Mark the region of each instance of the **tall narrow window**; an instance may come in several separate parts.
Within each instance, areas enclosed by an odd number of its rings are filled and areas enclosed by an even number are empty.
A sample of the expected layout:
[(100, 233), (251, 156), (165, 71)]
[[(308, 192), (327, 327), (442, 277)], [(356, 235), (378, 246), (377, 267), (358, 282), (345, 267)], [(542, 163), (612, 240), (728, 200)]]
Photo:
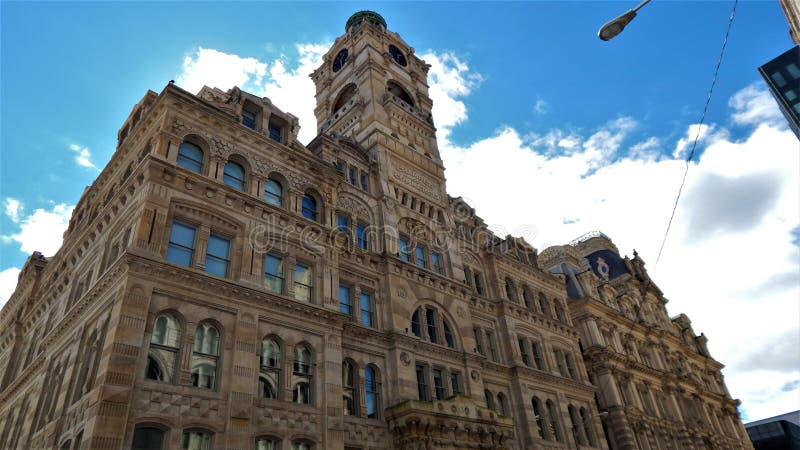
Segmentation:
[(349, 317), (352, 317), (352, 305), (351, 290), (350, 286), (339, 284), (339, 301), (340, 311), (345, 314)]
[(360, 312), (361, 322), (363, 326), (373, 327), (373, 308), (372, 301), (370, 293), (365, 292), (361, 292), (360, 297)]
[(311, 303), (313, 296), (313, 271), (309, 266), (299, 263), (295, 264), (294, 281), (295, 299)]
[(262, 340), (260, 360), (260, 374), (259, 378), (260, 388), (260, 394), (262, 398), (276, 399), (279, 398), (279, 389), (281, 385), (280, 379), (281, 367), (281, 353), (280, 346), (276, 340), (269, 338)]
[(516, 303), (518, 301), (516, 297), (516, 291), (515, 286), (513, 282), (510, 278), (506, 278), (505, 281), (505, 290), (507, 299), (511, 301)]
[(355, 369), (353, 363), (350, 361), (344, 361), (342, 365), (342, 378), (343, 400), (344, 409), (343, 414), (346, 416), (352, 416), (357, 415), (356, 407), (357, 407), (355, 388)]
[(229, 262), (230, 240), (211, 233), (208, 243), (205, 264), (205, 270), (207, 273), (221, 277), (226, 277), (228, 273)]
[(474, 274), (474, 281), (476, 292), (480, 295), (484, 295), (485, 293), (482, 274), (481, 273), (476, 271)]
[(293, 402), (301, 404), (312, 404), (312, 377), (311, 352), (304, 346), (300, 346), (295, 349), (295, 358), (293, 370)]
[(305, 194), (302, 199), (301, 210), (302, 216), (310, 220), (314, 221), (318, 221), (317, 201), (313, 196), (309, 194)]
[(224, 184), (239, 190), (244, 190), (245, 186), (245, 171), (242, 165), (233, 161), (229, 161), (224, 165), (223, 178)]
[(361, 172), (360, 179), (361, 189), (364, 191), (368, 192), (369, 190), (368, 178), (366, 174), (362, 173)]
[(367, 366), (365, 370), (365, 401), (367, 417), (370, 418), (378, 418), (379, 392), (378, 387), (378, 383), (375, 369), (371, 366)]
[(411, 323), (412, 333), (417, 337), (422, 337), (421, 325), (420, 318), (420, 310), (418, 309), (412, 314)]
[(493, 332), (487, 330), (485, 333), (486, 341), (490, 358), (492, 361), (496, 362), (498, 361), (498, 357), (494, 339)]
[(405, 238), (399, 238), (399, 248), (401, 261), (402, 260), (406, 262), (410, 262), (410, 247), (409, 240)]
[(545, 424), (545, 419), (543, 415), (543, 409), (540, 401), (538, 397), (533, 397), (532, 401), (532, 405), (538, 433), (541, 439), (546, 439), (544, 424)]
[(563, 352), (558, 349), (554, 349), (554, 356), (559, 374), (563, 377), (567, 377), (568, 373), (566, 369), (564, 359)]
[(177, 320), (174, 316), (168, 313), (162, 313), (157, 318), (155, 322), (149, 348), (146, 375), (148, 379), (166, 382), (173, 382), (174, 379), (177, 357), (179, 350), (181, 334), (181, 328)]
[(428, 337), (430, 341), (434, 343), (438, 343), (437, 317), (436, 311), (431, 308), (425, 308), (426, 316), (426, 321)]
[(548, 400), (546, 403), (547, 414), (548, 416), (551, 432), (557, 442), (562, 440), (561, 433), (559, 427), (558, 420), (558, 416), (554, 405), (552, 401)]
[(282, 142), (282, 127), (274, 122), (270, 121), (268, 127), (269, 138), (274, 141), (278, 142)]
[(483, 347), (482, 330), (478, 327), (473, 327), (473, 332), (474, 338), (476, 342), (476, 349), (479, 354), (484, 355), (485, 355)]
[(415, 250), (415, 264), (420, 267), (425, 268), (427, 267), (425, 256), (425, 248), (422, 246), (417, 246)]
[(166, 256), (167, 261), (185, 266), (191, 266), (193, 257), (196, 228), (176, 221), (172, 224), (169, 244)]
[(460, 373), (455, 371), (451, 371), (450, 376), (450, 383), (451, 391), (453, 395), (462, 394), (462, 389), (461, 378)]
[(422, 401), (429, 401), (427, 378), (427, 373), (426, 366), (419, 364), (418, 363), (415, 367), (416, 376), (417, 380), (418, 394), (418, 399)]
[(538, 300), (539, 300), (539, 307), (542, 313), (543, 314), (548, 317), (551, 317), (550, 308), (549, 302), (544, 294), (540, 292)]
[(184, 431), (182, 437), (182, 441), (181, 450), (211, 450), (211, 433), (203, 431)]
[(530, 290), (527, 286), (523, 286), (522, 293), (523, 302), (526, 307), (530, 308), (531, 306), (531, 295)]
[(524, 338), (520, 337), (519, 339), (518, 337), (518, 343), (521, 356), (523, 364), (524, 364), (529, 367), (530, 363), (528, 352), (527, 349), (526, 341)]
[(443, 373), (441, 369), (435, 368), (432, 370), (433, 376), (433, 380), (435, 396), (436, 400), (443, 400), (446, 396), (444, 384)]
[(437, 273), (444, 276), (444, 267), (443, 267), (440, 254), (436, 252), (431, 252), (431, 261), (432, 269)]
[(493, 410), (495, 410), (494, 397), (490, 390), (484, 390), (484, 395), (486, 404), (488, 409)]
[[(164, 431), (160, 429), (152, 427), (136, 427), (133, 438), (131, 450), (164, 450)], [(80, 446), (80, 442), (76, 442), (76, 446)]]
[(455, 348), (455, 344), (453, 334), (447, 321), (443, 317), (442, 322), (446, 346), (450, 348)]
[(256, 115), (250, 111), (244, 110), (242, 112), (242, 124), (247, 127), (251, 129), (255, 129), (256, 125)]
[(570, 378), (574, 379), (578, 379), (577, 373), (572, 354), (568, 352), (565, 352), (565, 358), (566, 368)]
[(584, 432), (590, 446), (596, 446), (596, 440), (594, 435), (592, 426), (590, 420), (591, 419), (588, 414), (586, 408), (580, 408), (580, 414), (581, 422), (584, 428)]
[(585, 440), (582, 434), (583, 431), (580, 422), (577, 411), (574, 406), (570, 404), (568, 407), (568, 413), (570, 420), (570, 424), (574, 439), (577, 444), (582, 445), (586, 444)]
[(348, 168), (348, 176), (350, 184), (355, 185), (356, 185), (357, 180), (357, 176), (356, 169), (352, 166)]
[(502, 393), (498, 393), (497, 397), (498, 403), (498, 412), (502, 415), (508, 416), (509, 415), (509, 411), (506, 396)]
[(559, 302), (555, 302), (555, 306), (554, 307), (557, 320), (561, 321), (562, 322), (566, 322), (566, 320), (563, 308)]
[(201, 173), (203, 164), (203, 151), (198, 146), (184, 141), (180, 146), (177, 158), (177, 164), (190, 170), (197, 173)]
[(340, 232), (345, 234), (349, 236), (350, 232), (349, 220), (347, 216), (342, 214), (337, 214), (337, 230)]
[(268, 178), (265, 184), (264, 189), (264, 198), (265, 202), (280, 207), (282, 206), (282, 201), (283, 191), (281, 183), (280, 183), (272, 178)]
[(283, 258), (277, 255), (271, 254), (267, 254), (265, 260), (265, 268), (264, 283), (266, 288), (271, 291), (279, 294), (283, 294), (284, 270)]
[(357, 224), (356, 228), (357, 240), (357, 244), (360, 249), (364, 250), (368, 250), (368, 238), (367, 231), (368, 227), (364, 224)]
[(197, 326), (191, 363), (191, 377), (193, 386), (209, 389), (215, 389), (216, 385), (216, 376), (219, 354), (219, 332), (211, 323), (201, 323)]
[(535, 367), (540, 370), (545, 370), (544, 362), (543, 357), (542, 351), (540, 343), (536, 341), (532, 341), (532, 350), (534, 359)]
[(470, 269), (465, 267), (463, 270), (464, 270), (465, 279), (464, 280), (467, 286), (468, 286), (472, 287), (473, 285), (472, 273)]

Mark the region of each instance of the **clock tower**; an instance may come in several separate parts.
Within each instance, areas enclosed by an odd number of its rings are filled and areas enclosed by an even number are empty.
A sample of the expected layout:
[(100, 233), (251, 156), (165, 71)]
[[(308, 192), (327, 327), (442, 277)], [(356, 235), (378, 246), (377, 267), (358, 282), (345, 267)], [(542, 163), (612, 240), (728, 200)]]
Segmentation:
[[(344, 34), (337, 39), (323, 59), (323, 64), (310, 75), (316, 86), (316, 108), (317, 130), (319, 135), (351, 140), (369, 154), (376, 167), (380, 186), (377, 195), (390, 199), (385, 203), (412, 210), (416, 220), (443, 222), (448, 205), (442, 161), (438, 150), (431, 112), (432, 102), (428, 94), (427, 75), (429, 67), (398, 34), (388, 30), (384, 18), (372, 11), (361, 11), (352, 15), (347, 21)], [(410, 215), (404, 211), (390, 207), (389, 216), (401, 217)], [(387, 226), (395, 221), (385, 215)]]

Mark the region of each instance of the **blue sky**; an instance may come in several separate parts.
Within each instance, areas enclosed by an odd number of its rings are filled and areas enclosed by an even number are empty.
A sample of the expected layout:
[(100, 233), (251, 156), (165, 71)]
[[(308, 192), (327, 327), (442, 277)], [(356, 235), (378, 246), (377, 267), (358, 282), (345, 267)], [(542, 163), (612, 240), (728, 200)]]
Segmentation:
[[(450, 195), (466, 197), (495, 229), (523, 235), (541, 249), (600, 227), (626, 252), (638, 249), (670, 300), (669, 313), (688, 312), (698, 332), (706, 331), (713, 354), (729, 366), (725, 371), (733, 396), (742, 398), (744, 414), (754, 420), (797, 408), (800, 353), (786, 342), (797, 342), (800, 254), (798, 250), (800, 149), (761, 83), (756, 68), (792, 46), (778, 1), (740, 1), (700, 146), (665, 254), (655, 272), (655, 257), (682, 172), (680, 161), (700, 117), (732, 3), (719, 1), (684, 2), (653, 0), (617, 39), (604, 43), (596, 37), (598, 27), (636, 2), (382, 3), (0, 3), (1, 52), (0, 85), (0, 196), (5, 212), (0, 219), (0, 303), (4, 302), (27, 255), (35, 248), (50, 254), (60, 245), (61, 228), (86, 185), (90, 184), (113, 152), (118, 128), (147, 89), (159, 92), (171, 78), (194, 90), (207, 83), (228, 90), (233, 80), (301, 118), (301, 139), (313, 135), (313, 88), (307, 76), (326, 46), (342, 33), (346, 19), (358, 9), (374, 9), (432, 66), (429, 80)], [(512, 192), (529, 193), (523, 207), (496, 201)], [(743, 338), (742, 322), (755, 322)], [(733, 344), (743, 339), (750, 352)], [(474, 183), (481, 174), (488, 182)]]

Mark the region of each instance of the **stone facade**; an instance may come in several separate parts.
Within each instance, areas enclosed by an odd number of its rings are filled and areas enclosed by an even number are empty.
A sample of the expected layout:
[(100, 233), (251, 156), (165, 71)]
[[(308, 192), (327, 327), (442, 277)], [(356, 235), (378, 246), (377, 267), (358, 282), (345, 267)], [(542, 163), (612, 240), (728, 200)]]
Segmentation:
[[(58, 253), (49, 259), (35, 252), (24, 265), (17, 288), (0, 315), (0, 448), (117, 449), (141, 448), (244, 449), (630, 449), (751, 448), (715, 362), (684, 316), (668, 319), (662, 294), (648, 278), (639, 259), (625, 260), (627, 273), (606, 280), (603, 269), (578, 273), (581, 289), (577, 296), (561, 262), (580, 268), (595, 247), (616, 251), (606, 238), (548, 250), (542, 255), (520, 238), (495, 236), (464, 200), (447, 196), (426, 83), (428, 66), (376, 13), (355, 14), (312, 76), (316, 86), (318, 135), (307, 147), (297, 142), (298, 120), (269, 102), (235, 88), (226, 91), (205, 87), (195, 96), (172, 84), (144, 96), (120, 129), (116, 154), (78, 202)], [(632, 386), (647, 386), (655, 396), (639, 396)]]

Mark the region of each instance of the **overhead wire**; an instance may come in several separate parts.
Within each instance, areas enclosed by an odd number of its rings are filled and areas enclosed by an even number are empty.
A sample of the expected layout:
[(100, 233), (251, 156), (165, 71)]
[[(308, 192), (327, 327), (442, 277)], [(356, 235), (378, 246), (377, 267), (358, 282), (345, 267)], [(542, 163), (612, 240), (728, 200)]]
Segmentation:
[(705, 119), (712, 97), (714, 88), (716, 83), (733, 22), (738, 4), (738, 0), (734, 0), (720, 51), (714, 71), (711, 83), (698, 127), (690, 150), (685, 160), (685, 168), (679, 188), (671, 213), (654, 266), (654, 271), (657, 266), (662, 254), (679, 202), (686, 180), (691, 162), (694, 156), (697, 144), (698, 143)]

